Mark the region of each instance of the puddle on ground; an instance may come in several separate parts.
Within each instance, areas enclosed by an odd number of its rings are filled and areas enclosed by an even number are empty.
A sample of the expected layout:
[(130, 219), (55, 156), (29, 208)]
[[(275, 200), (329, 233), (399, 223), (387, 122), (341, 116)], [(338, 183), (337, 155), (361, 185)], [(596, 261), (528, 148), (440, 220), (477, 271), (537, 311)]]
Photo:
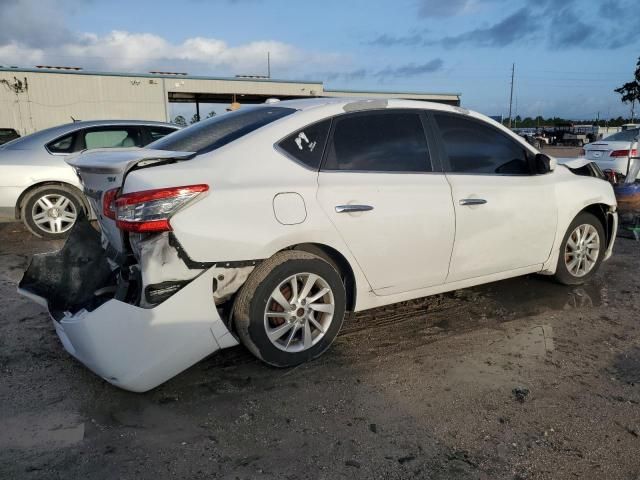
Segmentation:
[(616, 377), (621, 381), (633, 385), (640, 385), (640, 347), (634, 347), (626, 352), (619, 354), (616, 359), (613, 366), (616, 373)]
[(535, 315), (554, 310), (564, 310), (596, 307), (607, 304), (607, 286), (596, 280), (581, 286), (568, 286), (560, 285), (549, 278), (533, 275), (505, 280), (468, 289), (471, 294), (487, 298), (494, 306), (489, 314), (528, 316)]

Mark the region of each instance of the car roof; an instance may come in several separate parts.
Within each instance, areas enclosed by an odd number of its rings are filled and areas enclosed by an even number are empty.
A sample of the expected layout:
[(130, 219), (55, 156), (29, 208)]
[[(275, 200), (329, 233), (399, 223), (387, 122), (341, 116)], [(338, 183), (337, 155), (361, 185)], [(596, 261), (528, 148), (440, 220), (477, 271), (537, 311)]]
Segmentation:
[(48, 142), (66, 134), (84, 128), (107, 126), (158, 126), (179, 129), (178, 125), (162, 122), (138, 120), (91, 120), (89, 121), (79, 121), (44, 129), (17, 139), (5, 145), (12, 149), (29, 149), (41, 147)]
[(281, 106), (302, 111), (327, 106), (341, 106), (348, 111), (389, 108), (415, 108), (439, 110), (453, 112), (468, 111), (459, 107), (441, 103), (418, 100), (408, 100), (396, 98), (354, 97), (315, 98), (290, 100), (285, 100), (273, 103), (266, 104), (266, 106), (275, 107)]

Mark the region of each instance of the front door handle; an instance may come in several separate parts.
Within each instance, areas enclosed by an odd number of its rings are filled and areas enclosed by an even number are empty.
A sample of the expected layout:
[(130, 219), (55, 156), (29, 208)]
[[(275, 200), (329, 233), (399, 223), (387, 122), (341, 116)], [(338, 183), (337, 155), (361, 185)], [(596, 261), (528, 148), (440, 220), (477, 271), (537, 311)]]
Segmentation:
[(356, 212), (371, 211), (375, 207), (368, 205), (359, 205), (350, 204), (346, 205), (339, 205), (335, 207), (336, 213), (349, 213)]
[(459, 202), (460, 205), (463, 206), (482, 205), (487, 203), (488, 202), (484, 199), (476, 198), (469, 198), (465, 199), (461, 199)]

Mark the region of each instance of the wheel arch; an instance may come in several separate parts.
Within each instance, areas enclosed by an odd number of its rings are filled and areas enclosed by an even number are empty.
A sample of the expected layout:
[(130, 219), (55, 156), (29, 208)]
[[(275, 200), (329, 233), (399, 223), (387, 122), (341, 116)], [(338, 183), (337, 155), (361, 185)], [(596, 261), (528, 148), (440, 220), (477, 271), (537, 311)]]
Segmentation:
[(601, 200), (593, 203), (584, 206), (580, 206), (562, 213), (559, 220), (556, 237), (554, 244), (549, 257), (544, 264), (540, 273), (547, 275), (554, 275), (556, 272), (557, 264), (560, 252), (560, 246), (568, 229), (577, 216), (585, 212), (594, 215), (601, 223), (605, 232), (607, 249), (611, 247), (612, 243), (615, 239), (615, 221), (613, 213), (614, 206)]
[(80, 189), (74, 185), (66, 182), (58, 181), (42, 181), (29, 186), (21, 193), (16, 202), (15, 209), (15, 218), (19, 220), (22, 219), (22, 208), (25, 200), (31, 192), (38, 188), (49, 186), (56, 186), (68, 188), (75, 192), (77, 196), (81, 201), (85, 210), (85, 213), (90, 214), (91, 210), (88, 201)]
[(587, 206), (577, 213), (573, 218), (577, 217), (581, 213), (586, 212), (595, 216), (601, 223), (605, 232), (607, 246), (609, 245), (615, 234), (613, 231), (613, 217), (609, 213), (611, 208), (609, 205), (602, 203), (595, 203)]
[(357, 293), (355, 275), (352, 267), (344, 255), (334, 248), (324, 244), (318, 243), (301, 243), (288, 248), (289, 249), (303, 251), (319, 256), (329, 262), (338, 272), (342, 278), (345, 286), (346, 298), (347, 301), (346, 310), (351, 311), (355, 309)]

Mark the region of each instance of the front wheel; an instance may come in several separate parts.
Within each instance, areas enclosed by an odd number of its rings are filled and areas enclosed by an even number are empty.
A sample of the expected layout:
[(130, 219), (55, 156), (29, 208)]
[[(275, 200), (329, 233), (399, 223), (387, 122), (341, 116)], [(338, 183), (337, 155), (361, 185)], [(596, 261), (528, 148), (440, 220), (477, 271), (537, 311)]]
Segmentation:
[(332, 265), (320, 257), (301, 251), (283, 251), (260, 264), (252, 273), (238, 294), (234, 307), (234, 321), (237, 332), (243, 344), (255, 355), (268, 364), (279, 367), (290, 367), (318, 357), (332, 344), (342, 325), (346, 304), (345, 288), (340, 276)]
[(600, 266), (605, 251), (606, 243), (603, 225), (598, 218), (588, 212), (581, 212), (573, 221), (569, 227), (561, 245), (555, 277), (561, 283), (567, 285), (579, 285), (584, 283), (594, 275)]

